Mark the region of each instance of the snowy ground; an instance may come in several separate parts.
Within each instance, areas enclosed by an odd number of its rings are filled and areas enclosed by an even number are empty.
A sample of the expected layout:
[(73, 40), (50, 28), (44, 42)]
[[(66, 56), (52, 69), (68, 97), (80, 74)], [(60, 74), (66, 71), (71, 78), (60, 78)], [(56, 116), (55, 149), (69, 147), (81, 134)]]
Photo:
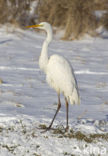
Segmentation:
[(108, 156), (108, 38), (105, 32), (102, 38), (91, 38), (80, 41), (71, 41), (73, 42), (66, 41), (54, 40), (49, 48), (49, 55), (56, 53), (65, 56), (71, 63), (74, 68), (80, 92), (81, 100), (80, 106), (74, 106), (70, 105), (69, 114), (70, 133), (64, 133), (65, 121), (65, 105), (63, 97), (61, 95), (62, 103), (62, 107), (60, 112), (58, 115), (51, 131), (45, 133), (41, 133), (46, 125), (48, 126), (55, 112), (57, 105), (57, 96), (54, 90), (50, 89), (45, 80), (45, 75), (40, 70), (38, 66), (38, 60), (45, 35), (41, 35), (32, 31), (24, 30), (26, 31), (17, 30), (10, 34), (8, 29), (4, 27), (0, 29), (0, 80), (2, 80), (0, 86), (0, 156), (14, 156), (12, 155), (21, 156), (63, 156), (67, 155), (69, 156), (76, 155), (74, 156), (101, 155)]

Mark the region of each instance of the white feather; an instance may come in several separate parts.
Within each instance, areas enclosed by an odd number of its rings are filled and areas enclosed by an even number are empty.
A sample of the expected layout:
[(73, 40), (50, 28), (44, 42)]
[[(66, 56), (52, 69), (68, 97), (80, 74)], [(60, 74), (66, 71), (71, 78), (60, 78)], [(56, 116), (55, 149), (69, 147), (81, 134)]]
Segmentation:
[(69, 62), (62, 56), (54, 54), (48, 60), (48, 46), (52, 39), (52, 29), (50, 25), (51, 24), (45, 23), (47, 22), (43, 22), (39, 24), (42, 25), (44, 25), (40, 28), (46, 30), (47, 34), (47, 36), (46, 40), (45, 40), (43, 45), (41, 54), (39, 60), (39, 64), (40, 68), (44, 71), (46, 75), (46, 79), (49, 85), (54, 89), (55, 89), (58, 94), (63, 93), (63, 94), (71, 104), (79, 104), (80, 102), (80, 100), (78, 90), (77, 83), (74, 74), (74, 72)]

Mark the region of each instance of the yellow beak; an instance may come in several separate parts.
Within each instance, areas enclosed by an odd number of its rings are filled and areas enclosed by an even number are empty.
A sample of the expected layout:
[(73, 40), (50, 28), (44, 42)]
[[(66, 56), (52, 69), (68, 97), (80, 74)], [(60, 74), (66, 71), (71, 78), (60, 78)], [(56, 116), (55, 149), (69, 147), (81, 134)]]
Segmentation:
[(40, 25), (38, 24), (36, 25), (26, 26), (26, 28), (33, 28), (40, 27)]

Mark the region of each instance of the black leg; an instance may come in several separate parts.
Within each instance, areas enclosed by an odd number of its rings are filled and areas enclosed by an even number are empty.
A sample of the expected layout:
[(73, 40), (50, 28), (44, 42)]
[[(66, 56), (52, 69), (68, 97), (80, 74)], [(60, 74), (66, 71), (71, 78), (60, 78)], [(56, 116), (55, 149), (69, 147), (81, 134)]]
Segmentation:
[(67, 132), (69, 128), (68, 123), (68, 110), (69, 112), (68, 107), (68, 101), (66, 97), (65, 97), (66, 109), (66, 130)]
[(55, 114), (48, 128), (46, 129), (49, 130), (50, 129), (55, 119), (57, 114), (59, 111), (61, 107), (60, 96), (60, 94), (58, 94), (58, 106)]

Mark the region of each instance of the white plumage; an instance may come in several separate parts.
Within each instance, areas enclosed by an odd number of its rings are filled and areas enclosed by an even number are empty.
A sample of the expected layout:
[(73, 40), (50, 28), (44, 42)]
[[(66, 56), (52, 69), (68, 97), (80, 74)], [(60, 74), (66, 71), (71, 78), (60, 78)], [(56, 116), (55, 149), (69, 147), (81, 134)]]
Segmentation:
[(57, 93), (63, 93), (63, 94), (71, 104), (76, 104), (74, 103), (78, 104), (79, 102), (79, 97), (77, 89), (77, 86), (73, 71), (72, 67), (70, 65), (64, 57), (57, 55), (52, 55), (49, 59), (47, 66), (46, 75), (46, 79), (49, 85), (56, 90)]
[(47, 37), (43, 44), (41, 54), (39, 60), (39, 65), (41, 70), (43, 70), (46, 75), (46, 79), (49, 85), (54, 89), (55, 89), (58, 95), (58, 108), (54, 117), (48, 129), (50, 129), (57, 114), (61, 106), (60, 97), (60, 93), (64, 93), (63, 94), (65, 98), (67, 110), (67, 125), (66, 129), (68, 129), (68, 102), (70, 102), (72, 104), (79, 104), (80, 102), (80, 101), (77, 84), (72, 67), (68, 61), (62, 56), (55, 54), (48, 58), (48, 46), (49, 44), (52, 40), (52, 29), (50, 24), (45, 22), (43, 22), (38, 25), (28, 26), (29, 27), (27, 28), (32, 27), (36, 28), (37, 27), (46, 31), (47, 33)]

